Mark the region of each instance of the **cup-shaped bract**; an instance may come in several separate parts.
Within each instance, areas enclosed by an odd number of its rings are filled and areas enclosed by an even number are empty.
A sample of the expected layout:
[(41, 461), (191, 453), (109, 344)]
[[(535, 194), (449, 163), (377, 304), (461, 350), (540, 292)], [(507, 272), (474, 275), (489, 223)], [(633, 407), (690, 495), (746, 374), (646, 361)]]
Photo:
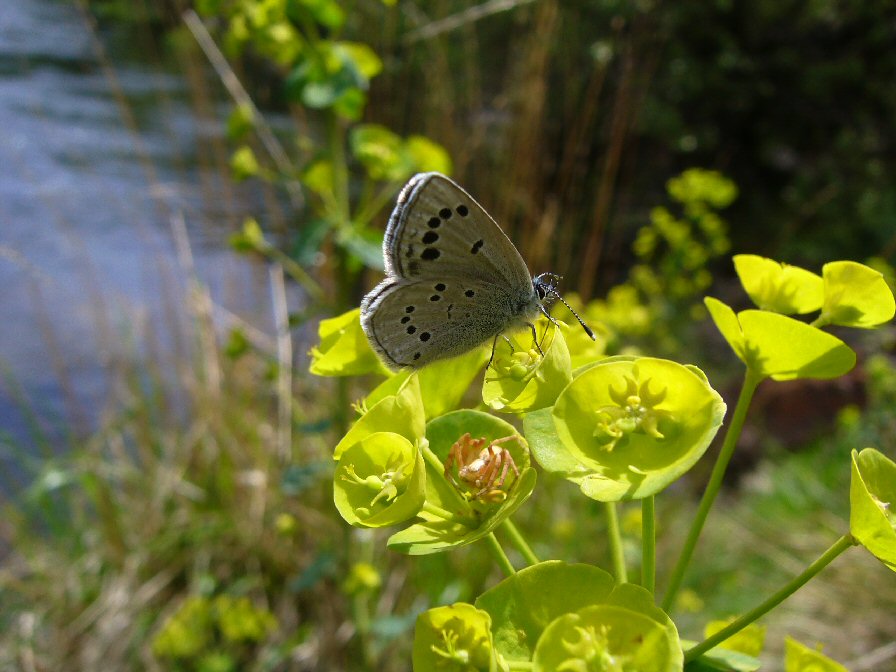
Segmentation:
[(339, 460), (344, 451), (371, 434), (378, 432), (391, 432), (401, 435), (416, 445), (425, 437), (425, 414), (418, 377), (412, 374), (401, 385), (394, 395), (385, 396), (370, 407), (356, 422), (343, 437), (334, 449), (334, 459)]
[(865, 448), (860, 452), (853, 450), (852, 455), (852, 474), (850, 490), (850, 534), (870, 552), (892, 570), (896, 571), (896, 464), (874, 448)]
[[(481, 411), (461, 410), (435, 418), (426, 427), (427, 447), (423, 450), (430, 456), (426, 461), (426, 500), (415, 524), (391, 536), (387, 545), (394, 550), (411, 555), (432, 554), (475, 542), (490, 533), (513, 513), (531, 494), (537, 474), (530, 464), (527, 441), (509, 423)], [(469, 468), (461, 474), (460, 467), (464, 465)]]
[(847, 668), (823, 654), (818, 650), (812, 649), (790, 637), (785, 637), (785, 651), (784, 672), (848, 672)]
[(322, 320), (318, 328), (319, 344), (310, 349), (311, 362), (309, 370), (312, 374), (322, 376), (349, 376), (376, 373), (388, 376), (392, 373), (385, 367), (370, 346), (368, 340), (361, 327), (360, 318), (360, 307), (332, 318)]
[(502, 672), (508, 668), (500, 663), (492, 645), (491, 620), (489, 614), (469, 604), (457, 603), (453, 605), (434, 608), (422, 613), (417, 619), (415, 630), (412, 658), (413, 672), (430, 672), (436, 670), (447, 672)]
[(781, 263), (771, 259), (755, 255), (742, 254), (733, 256), (736, 271), (746, 292), (757, 306), (761, 309), (787, 315), (809, 313), (819, 310), (823, 304), (824, 291), (822, 277), (802, 268)]
[(498, 340), (491, 366), (486, 370), (482, 393), (484, 401), (492, 410), (516, 413), (525, 413), (549, 406), (554, 403), (559, 393), (572, 378), (570, 354), (561, 331), (552, 323), (543, 318), (538, 320), (536, 332), (519, 330), (508, 335), (509, 342)]
[(664, 625), (645, 615), (624, 607), (612, 605), (595, 605), (561, 616), (549, 624), (538, 641), (533, 658), (533, 672), (584, 672), (590, 670), (612, 670), (616, 672), (674, 672), (682, 670), (682, 659), (680, 646), (676, 652), (667, 637)]
[(402, 370), (384, 381), (364, 399), (365, 406), (370, 407), (384, 397), (395, 394), (408, 378), (413, 375), (418, 377), (426, 418), (434, 418), (458, 408), (464, 395), (488, 359), (491, 346), (478, 348), (459, 356), (436, 361), (417, 371), (408, 369)]
[(618, 357), (600, 361), (581, 372), (561, 393), (552, 411), (553, 426), (560, 445), (533, 428), (533, 455), (544, 468), (578, 484), (584, 494), (599, 501), (615, 501), (642, 498), (655, 494), (684, 473), (702, 456), (721, 425), (726, 409), (724, 402), (699, 369), (663, 359)]
[(873, 328), (891, 320), (896, 312), (896, 302), (892, 292), (881, 273), (865, 265), (850, 261), (839, 261), (826, 264), (822, 268), (824, 284), (824, 301), (819, 322), (823, 324), (831, 324), (861, 328)]
[[(618, 647), (625, 640), (626, 645), (637, 644), (626, 637), (632, 626), (640, 627), (640, 633), (652, 637), (650, 642), (642, 641), (647, 647), (636, 660), (659, 660), (663, 666), (643, 668), (673, 671), (682, 669), (683, 656), (676, 628), (669, 617), (654, 604), (652, 595), (646, 589), (630, 584), (616, 584), (612, 576), (600, 569), (589, 565), (547, 561), (523, 569), (484, 593), (475, 601), (476, 606), (491, 614), (494, 645), (501, 657), (509, 663), (534, 661), (535, 669), (550, 670), (604, 669), (577, 665), (574, 655), (588, 655), (594, 641), (605, 636), (620, 653), (627, 653), (637, 646)], [(563, 643), (578, 644), (578, 652), (569, 652)], [(602, 629), (595, 621), (595, 617), (606, 620)], [(593, 641), (588, 630), (595, 624)], [(575, 625), (583, 625), (580, 632)]]
[(753, 374), (761, 378), (769, 377), (781, 381), (807, 378), (820, 379), (835, 378), (849, 371), (855, 365), (856, 353), (839, 339), (817, 328), (786, 316), (762, 310), (746, 310), (736, 313), (727, 305), (716, 299), (707, 296), (704, 302), (714, 322), (735, 353), (747, 366)]
[(367, 436), (344, 451), (339, 459), (334, 476), (334, 501), (337, 509), (348, 524), (364, 527), (383, 527), (397, 524), (412, 518), (424, 504), (426, 475), (422, 454), (406, 437), (390, 432), (376, 432)]

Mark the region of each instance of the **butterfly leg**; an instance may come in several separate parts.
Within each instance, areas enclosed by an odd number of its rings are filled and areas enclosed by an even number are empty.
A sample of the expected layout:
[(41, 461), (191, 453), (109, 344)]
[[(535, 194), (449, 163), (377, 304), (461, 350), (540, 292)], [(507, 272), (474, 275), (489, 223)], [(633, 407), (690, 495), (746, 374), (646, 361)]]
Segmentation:
[(533, 337), (533, 341), (537, 348), (542, 358), (544, 358), (545, 355), (538, 340), (536, 326), (531, 322), (526, 324), (531, 328)]
[(495, 354), (497, 340), (499, 336), (503, 338), (507, 343), (511, 350), (511, 355), (514, 351), (513, 344), (509, 338), (503, 334), (501, 333), (495, 335), (491, 352), (491, 355), (486, 366), (487, 369), (491, 365)]

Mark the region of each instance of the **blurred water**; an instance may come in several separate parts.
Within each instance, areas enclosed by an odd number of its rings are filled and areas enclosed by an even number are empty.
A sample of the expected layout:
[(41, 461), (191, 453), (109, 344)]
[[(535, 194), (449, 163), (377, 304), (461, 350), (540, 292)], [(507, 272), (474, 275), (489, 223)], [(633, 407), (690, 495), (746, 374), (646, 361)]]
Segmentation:
[[(208, 159), (210, 143), (221, 137), (226, 102), (220, 94), (210, 121), (199, 121), (179, 64), (140, 63), (140, 53), (118, 54), (113, 46), (106, 60), (98, 58), (93, 38), (104, 44), (117, 44), (109, 35), (94, 35), (90, 22), (72, 5), (48, 0), (18, 0), (0, 2), (0, 317), (0, 364), (8, 378), (0, 380), (0, 432), (27, 443), (32, 436), (10, 377), (19, 383), (45, 418), (90, 427), (106, 400), (109, 362), (127, 349), (120, 344), (156, 325), (165, 327), (164, 291), (184, 285), (171, 234), (171, 213), (182, 213), (187, 226), (199, 276), (209, 285), (215, 301), (270, 332), (269, 314), (266, 270), (227, 250), (227, 232), (253, 208), (251, 191), (235, 192)], [(115, 97), (116, 90), (123, 95), (138, 128), (130, 128)], [(102, 66), (112, 64), (119, 90)]]

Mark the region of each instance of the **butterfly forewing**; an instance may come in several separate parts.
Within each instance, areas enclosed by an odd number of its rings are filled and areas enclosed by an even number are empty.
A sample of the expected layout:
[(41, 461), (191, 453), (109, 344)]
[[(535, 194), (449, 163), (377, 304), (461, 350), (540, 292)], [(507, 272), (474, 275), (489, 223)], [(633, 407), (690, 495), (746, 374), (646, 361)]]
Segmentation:
[[(451, 276), (443, 280), (387, 278), (365, 298), (362, 308), (362, 324), (374, 348), (393, 367), (409, 367), (418, 368), (435, 360), (462, 354), (490, 339), (506, 328), (511, 318), (508, 312), (512, 301), (503, 289), (476, 279)], [(482, 310), (481, 296), (488, 296), (492, 310)]]
[(404, 188), (387, 227), (384, 243), (387, 273), (404, 278), (421, 278), (468, 277), (522, 291), (531, 287), (531, 278), (524, 261), (510, 240), (480, 205), (456, 183), (439, 173), (426, 173), (415, 176)]

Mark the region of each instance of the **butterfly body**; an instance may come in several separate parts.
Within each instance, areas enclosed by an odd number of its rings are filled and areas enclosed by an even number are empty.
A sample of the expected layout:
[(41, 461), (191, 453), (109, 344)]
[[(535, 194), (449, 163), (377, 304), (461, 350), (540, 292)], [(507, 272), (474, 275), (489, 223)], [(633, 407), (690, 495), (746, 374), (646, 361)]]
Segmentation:
[(542, 301), (548, 292), (555, 292), (553, 282), (533, 281), (522, 257), (498, 225), (470, 195), (450, 179), (438, 173), (423, 173), (413, 177), (403, 189), (388, 223), (383, 244), (386, 278), (363, 299), (361, 306), (361, 324), (373, 348), (391, 368), (419, 368), (433, 361), (459, 355), (483, 344), (508, 329), (532, 323), (545, 310)]

